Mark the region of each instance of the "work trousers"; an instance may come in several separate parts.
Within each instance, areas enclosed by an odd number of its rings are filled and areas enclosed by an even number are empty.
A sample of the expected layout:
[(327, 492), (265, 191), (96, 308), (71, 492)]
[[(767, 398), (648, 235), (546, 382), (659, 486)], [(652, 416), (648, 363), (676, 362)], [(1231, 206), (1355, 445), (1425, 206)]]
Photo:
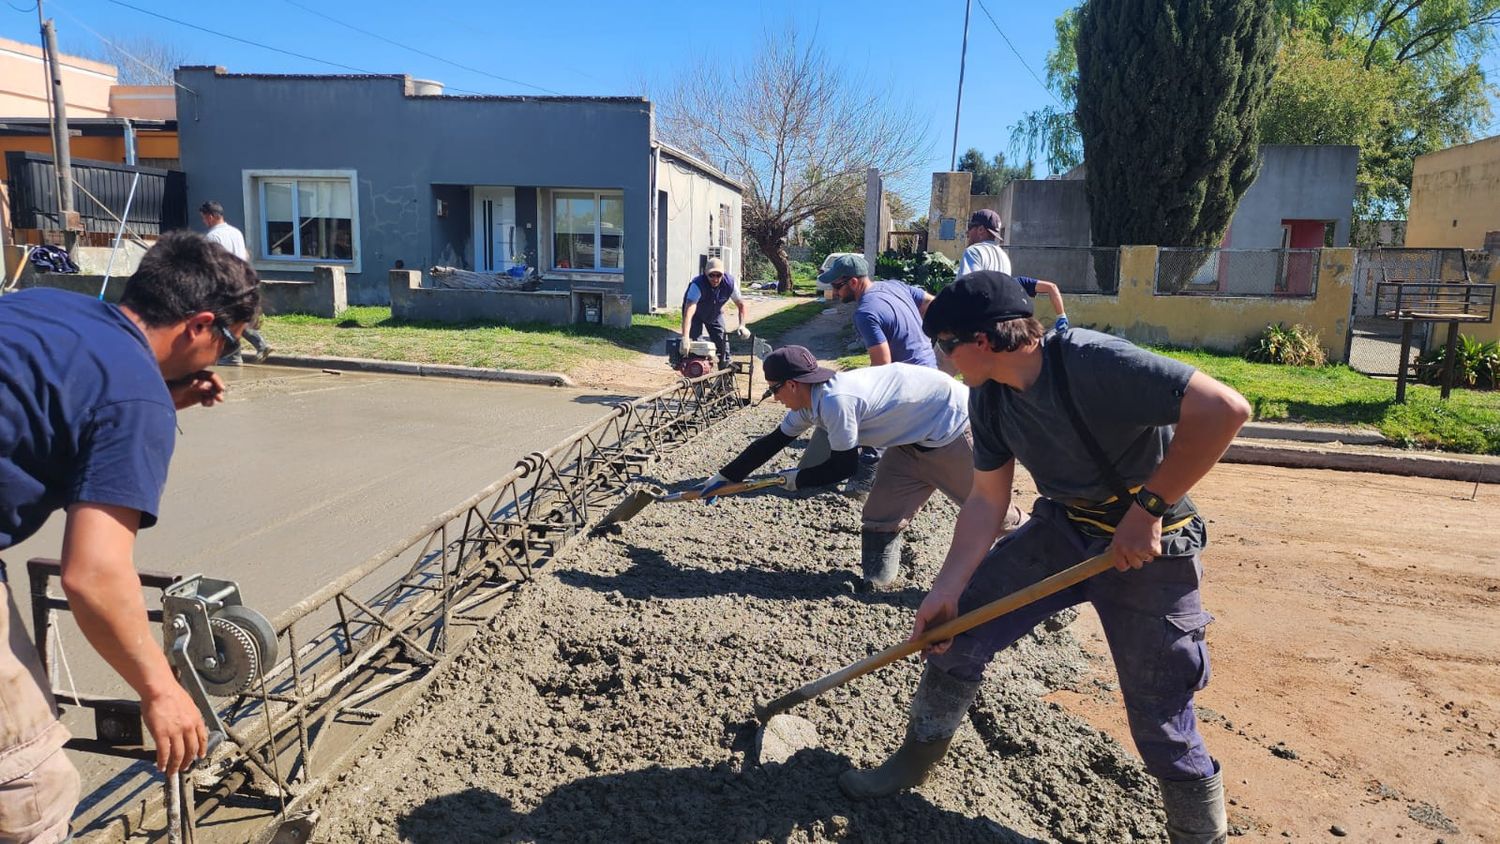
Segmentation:
[[(895, 446), (883, 450), (870, 491), (862, 510), (862, 529), (867, 532), (901, 532), (934, 492), (941, 492), (956, 504), (962, 505), (971, 490), (974, 476), (972, 434), (966, 427), (962, 435), (949, 444), (933, 448), (920, 448), (914, 445)], [(1003, 526), (1007, 532), (1024, 521), (1024, 514), (1013, 505)]]
[(69, 834), (68, 823), (80, 795), (78, 774), (61, 748), (70, 735), (56, 717), (56, 706), (41, 667), (40, 657), (21, 622), (19, 611), (4, 580), (0, 578), (4, 607), (0, 619), (0, 844), (27, 842), (47, 844), (64, 840)]
[[(961, 680), (978, 681), (995, 654), (1015, 642), (1037, 624), (1062, 609), (1088, 601), (1097, 611), (1113, 656), (1132, 736), (1149, 774), (1170, 781), (1200, 780), (1216, 773), (1197, 726), (1192, 697), (1210, 681), (1210, 665), (1203, 631), (1212, 618), (1200, 605), (1201, 563), (1196, 549), (1188, 553), (1159, 556), (1139, 570), (1108, 570), (1068, 589), (956, 636), (947, 652), (931, 658), (930, 664)], [(1104, 550), (1109, 541), (1082, 535), (1069, 521), (1061, 504), (1038, 498), (1030, 520), (997, 543), (977, 569), (960, 599), (959, 612), (966, 612), (1035, 583)]]

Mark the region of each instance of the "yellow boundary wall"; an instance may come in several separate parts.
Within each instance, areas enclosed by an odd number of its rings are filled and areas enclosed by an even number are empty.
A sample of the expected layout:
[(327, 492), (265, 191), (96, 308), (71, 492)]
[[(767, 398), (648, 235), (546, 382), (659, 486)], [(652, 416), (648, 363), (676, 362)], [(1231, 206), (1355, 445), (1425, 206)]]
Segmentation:
[[(1327, 248), (1320, 250), (1316, 298), (1220, 296), (1159, 296), (1154, 293), (1158, 249), (1154, 246), (1121, 247), (1118, 295), (1064, 293), (1065, 305), (1072, 325), (1088, 325), (1118, 333), (1135, 342), (1205, 348), (1237, 353), (1270, 323), (1300, 324), (1316, 331), (1330, 361), (1343, 362), (1353, 300), (1356, 250), (1348, 248)], [(1054, 316), (1044, 297), (1038, 297), (1038, 316), (1048, 322)]]

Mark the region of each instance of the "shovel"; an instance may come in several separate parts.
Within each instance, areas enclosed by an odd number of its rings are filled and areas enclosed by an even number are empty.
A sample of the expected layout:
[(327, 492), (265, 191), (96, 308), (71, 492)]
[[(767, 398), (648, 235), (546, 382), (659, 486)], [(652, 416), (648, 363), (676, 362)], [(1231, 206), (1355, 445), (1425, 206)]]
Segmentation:
[[(605, 515), (596, 526), (595, 531), (632, 518), (652, 503), (699, 500), (702, 496), (698, 488), (664, 495), (656, 495), (644, 489), (638, 489), (627, 496), (624, 500)], [(779, 475), (759, 480), (728, 484), (714, 491), (711, 497), (715, 498), (785, 485), (785, 479)]]
[(930, 629), (916, 639), (895, 645), (811, 682), (768, 703), (756, 703), (755, 713), (763, 728), (757, 745), (763, 745), (767, 732), (781, 737), (815, 735), (811, 724), (798, 717), (784, 714), (793, 707), (857, 678), (994, 619), (1075, 585), (1113, 566), (1113, 554), (1105, 552)]

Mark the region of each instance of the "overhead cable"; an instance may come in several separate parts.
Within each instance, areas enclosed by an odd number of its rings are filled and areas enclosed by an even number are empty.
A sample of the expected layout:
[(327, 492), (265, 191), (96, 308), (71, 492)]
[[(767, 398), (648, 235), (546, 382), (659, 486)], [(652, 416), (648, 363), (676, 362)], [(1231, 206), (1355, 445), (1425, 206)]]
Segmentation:
[(533, 89), (546, 93), (562, 96), (559, 92), (519, 80), (502, 76), (457, 62), (438, 54), (432, 53), (397, 41), (338, 19), (316, 9), (311, 8), (295, 0), (283, 0), (287, 3), (308, 13), (353, 31), (405, 50), (464, 70), (500, 81)]

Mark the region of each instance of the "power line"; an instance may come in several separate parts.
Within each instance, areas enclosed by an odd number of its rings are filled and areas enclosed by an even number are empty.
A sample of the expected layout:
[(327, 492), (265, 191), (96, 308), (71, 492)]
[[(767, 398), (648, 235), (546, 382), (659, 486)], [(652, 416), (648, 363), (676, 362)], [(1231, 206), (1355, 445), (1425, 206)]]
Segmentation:
[(257, 42), (237, 36), (221, 32), (180, 20), (118, 0), (108, 0), (113, 4), (163, 20), (240, 43), (268, 50), (285, 55), (368, 75), (389, 75), (303, 54)]
[(981, 0), (975, 0), (1002, 39), (1031, 76), (1060, 106), (1067, 108), (1066, 104), (1062, 102), (1052, 90), (1031, 68), (1000, 27), (993, 16)]
[(18, 12), (25, 14), (29, 14), (34, 11), (38, 10), (39, 0), (34, 0), (32, 7), (28, 9), (21, 9), (8, 0), (6, 0), (6, 5)]
[(197, 93), (182, 85), (160, 68), (150, 64), (136, 56), (119, 44), (113, 42), (70, 13), (66, 8), (53, 1), (53, 8), (58, 9), (66, 17), (75, 24), (121, 55), (129, 59), (150, 73), (162, 78), (172, 85), (190, 93)]
[(559, 92), (519, 80), (497, 75), (481, 69), (462, 64), (442, 56), (413, 47), (368, 30), (358, 27), (292, 0), (283, 0), (288, 4), (328, 21), (353, 31), (408, 51), (458, 68), (473, 73), (511, 84), (531, 88), (546, 93), (562, 96)]

